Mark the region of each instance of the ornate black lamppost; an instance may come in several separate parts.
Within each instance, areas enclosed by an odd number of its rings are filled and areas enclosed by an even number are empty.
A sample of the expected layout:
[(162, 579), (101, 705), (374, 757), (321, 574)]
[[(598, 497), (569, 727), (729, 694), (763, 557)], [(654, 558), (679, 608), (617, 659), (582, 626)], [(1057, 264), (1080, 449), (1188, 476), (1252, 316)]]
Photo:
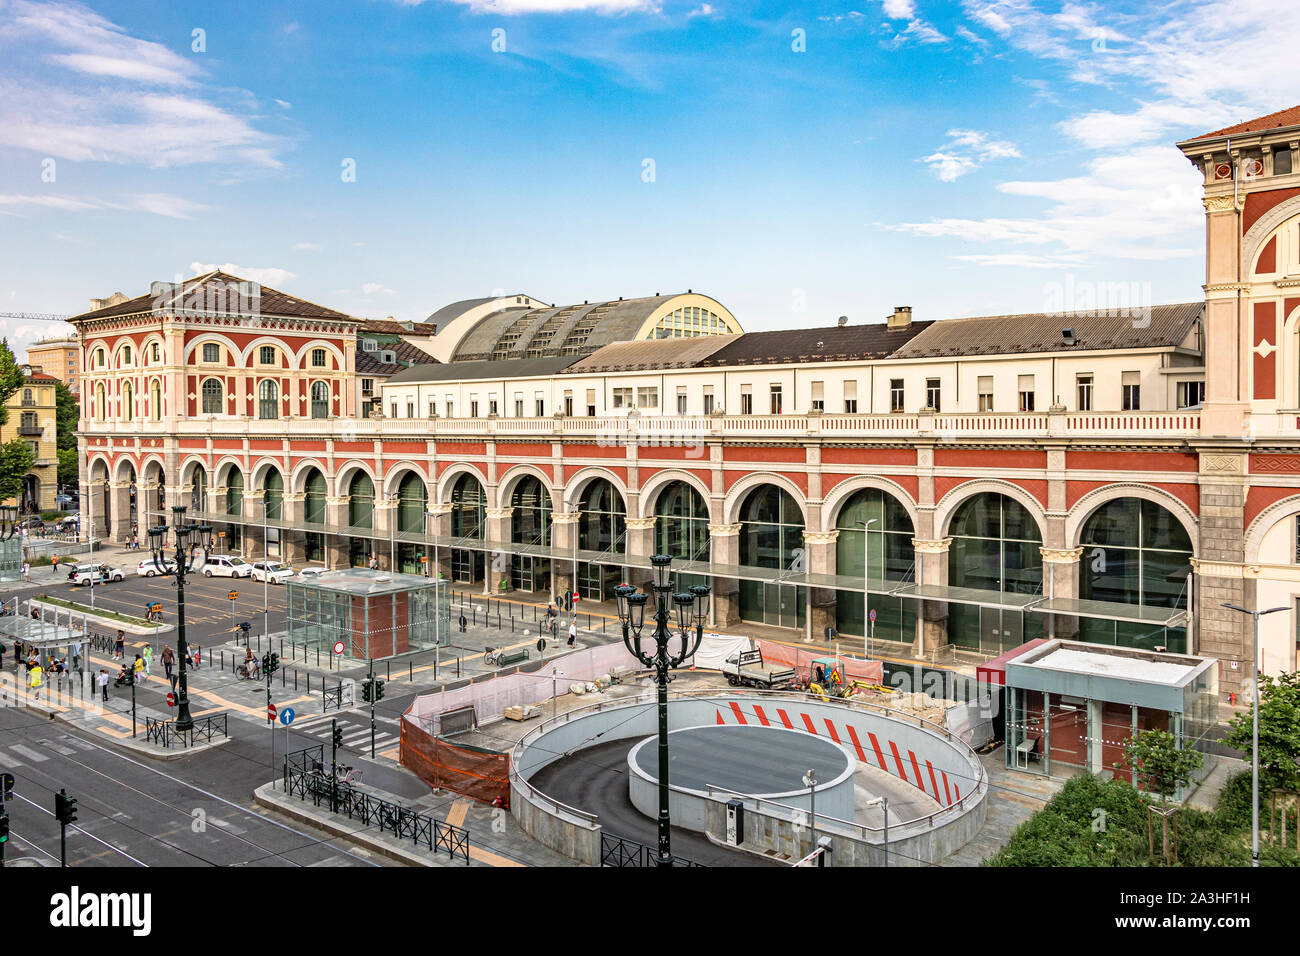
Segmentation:
[(17, 506), (2, 505), (0, 509), (0, 541), (8, 541), (18, 533), (18, 516), (19, 510)]
[(184, 583), (186, 573), (201, 571), (212, 549), (212, 526), (187, 522), (185, 518), (186, 506), (173, 506), (174, 524), (170, 527), (164, 524), (148, 529), (149, 545), (155, 567), (161, 575), (167, 573), (167, 538), (169, 530), (174, 536), (175, 554), (174, 558), (177, 595), (177, 642), (178, 668), (177, 715), (174, 726), (177, 731), (190, 731), (194, 724), (190, 714), (187, 692)]
[[(651, 587), (655, 601), (654, 614), (653, 651), (642, 650), (642, 636), (645, 608), (650, 596), (625, 583), (615, 589), (624, 642), (630, 653), (645, 666), (654, 670), (658, 691), (658, 866), (673, 866), (670, 844), (668, 722), (668, 701), (667, 688), (670, 670), (679, 666), (696, 652), (702, 639), (704, 623), (708, 613), (710, 587), (702, 584), (671, 595), (670, 571), (671, 555), (653, 555), (651, 559), (654, 577)], [(669, 628), (670, 606), (675, 606), (680, 648), (677, 654), (670, 653), (669, 644), (674, 635)]]

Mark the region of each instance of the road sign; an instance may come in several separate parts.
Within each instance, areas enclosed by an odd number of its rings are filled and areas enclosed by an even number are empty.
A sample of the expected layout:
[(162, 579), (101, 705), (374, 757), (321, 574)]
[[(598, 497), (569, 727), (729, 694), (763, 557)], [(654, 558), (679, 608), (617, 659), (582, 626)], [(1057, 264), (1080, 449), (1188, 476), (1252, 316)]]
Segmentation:
[(345, 645), (343, 641), (340, 640), (335, 642), (333, 649), (336, 655), (342, 655), (345, 649)]
[(877, 611), (873, 608), (869, 613), (869, 618), (870, 622), (875, 623), (877, 616)]
[(268, 718), (273, 719), (277, 716), (277, 710), (274, 704), (268, 704), (267, 708)]
[(238, 590), (232, 590), (228, 592), (228, 596), (229, 600), (233, 601), (237, 600), (238, 596)]
[(169, 707), (174, 707), (176, 703), (176, 695), (170, 691), (166, 696), (166, 702)]
[(287, 727), (292, 723), (295, 717), (295, 711), (290, 707), (285, 707), (280, 713), (279, 718), (280, 722)]

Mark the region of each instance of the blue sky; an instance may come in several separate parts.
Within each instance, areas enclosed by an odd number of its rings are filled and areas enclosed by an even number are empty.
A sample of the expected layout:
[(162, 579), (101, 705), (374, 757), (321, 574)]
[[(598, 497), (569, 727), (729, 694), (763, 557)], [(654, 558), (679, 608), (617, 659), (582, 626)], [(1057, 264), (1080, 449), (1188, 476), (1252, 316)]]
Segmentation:
[[(218, 266), (355, 315), (419, 319), (454, 299), (518, 290), (558, 303), (692, 289), (717, 296), (751, 330), (879, 320), (895, 305), (912, 304), (917, 319), (1035, 310), (1060, 300), (1060, 290), (1135, 283), (1152, 302), (1200, 296), (1203, 225), (1197, 176), (1173, 142), (1300, 102), (1293, 43), (1300, 30), (1300, 7), (1245, 0), (1093, 5), (1004, 0), (863, 0), (805, 5), (655, 0), (353, 0), (208, 4), (0, 0), (0, 311), (78, 313), (89, 299)], [(17, 345), (61, 328), (1, 319)]]

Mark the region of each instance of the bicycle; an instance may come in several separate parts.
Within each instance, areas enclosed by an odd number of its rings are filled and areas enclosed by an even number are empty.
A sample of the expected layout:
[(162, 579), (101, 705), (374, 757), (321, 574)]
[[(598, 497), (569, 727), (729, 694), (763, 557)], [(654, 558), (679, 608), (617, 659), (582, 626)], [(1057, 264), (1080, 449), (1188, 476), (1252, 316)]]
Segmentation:
[(251, 665), (242, 663), (235, 667), (235, 675), (238, 680), (261, 680), (260, 666), (255, 663)]
[(485, 664), (498, 667), (504, 655), (504, 649), (498, 649), (490, 646), (486, 648), (483, 660)]
[(363, 774), (362, 770), (356, 769), (351, 766), (339, 764), (336, 768), (335, 773), (337, 780), (341, 783), (346, 783), (359, 782)]

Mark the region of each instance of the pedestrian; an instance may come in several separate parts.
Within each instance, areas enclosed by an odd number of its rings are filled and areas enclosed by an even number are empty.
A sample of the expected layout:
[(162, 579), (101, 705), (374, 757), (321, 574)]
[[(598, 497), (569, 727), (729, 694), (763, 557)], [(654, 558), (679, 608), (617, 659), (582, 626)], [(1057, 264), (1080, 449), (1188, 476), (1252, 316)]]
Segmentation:
[(568, 632), (568, 639), (567, 643), (569, 647), (574, 647), (577, 634), (576, 622), (576, 618), (571, 621)]
[(151, 667), (153, 656), (152, 644), (147, 644), (144, 649), (143, 653), (144, 667), (144, 672), (146, 677), (151, 677)]
[(139, 544), (138, 535), (132, 534), (131, 548), (134, 552), (139, 550)]
[(70, 648), (72, 656), (72, 668), (75, 672), (80, 670), (81, 645), (79, 642), (71, 644)]
[(23, 659), (23, 652), (24, 648), (22, 642), (18, 640), (15, 640), (13, 649), (15, 669), (16, 673)]
[(100, 689), (103, 703), (107, 704), (109, 700), (109, 693), (108, 688), (110, 679), (107, 669), (101, 669), (97, 678), (97, 682)]
[(461, 633), (465, 633), (467, 628), (467, 619), (463, 610), (463, 608), (459, 615), (459, 629)]
[(132, 679), (134, 683), (141, 683), (144, 675), (145, 665), (141, 655), (137, 653), (132, 664)]
[(28, 561), (24, 560), (22, 567), (22, 572), (25, 583), (30, 583), (30, 564)]
[(114, 658), (121, 660), (124, 656), (124, 631), (118, 628), (116, 635), (114, 647)]
[(373, 553), (370, 555), (369, 566), (371, 570), (378, 570), (379, 565), (376, 557)]
[(52, 575), (57, 576), (59, 560), (59, 555), (52, 555)]
[(163, 663), (166, 677), (175, 689), (176, 680), (173, 676), (174, 653), (170, 645), (165, 645), (161, 655), (161, 659)]
[(55, 674), (58, 686), (59, 692), (62, 693), (62, 685), (64, 677), (68, 670), (66, 660), (62, 658), (56, 658), (52, 666)]
[(189, 645), (192, 649), (192, 653), (188, 655), (190, 663), (193, 668), (198, 669), (201, 663), (201, 647), (196, 643)]
[(3, 670), (3, 656), (6, 650), (5, 645), (0, 641), (0, 670)]
[(28, 685), (32, 692), (34, 700), (39, 700), (39, 692), (43, 684), (44, 672), (43, 668), (33, 658), (33, 663), (29, 666), (28, 675)]

